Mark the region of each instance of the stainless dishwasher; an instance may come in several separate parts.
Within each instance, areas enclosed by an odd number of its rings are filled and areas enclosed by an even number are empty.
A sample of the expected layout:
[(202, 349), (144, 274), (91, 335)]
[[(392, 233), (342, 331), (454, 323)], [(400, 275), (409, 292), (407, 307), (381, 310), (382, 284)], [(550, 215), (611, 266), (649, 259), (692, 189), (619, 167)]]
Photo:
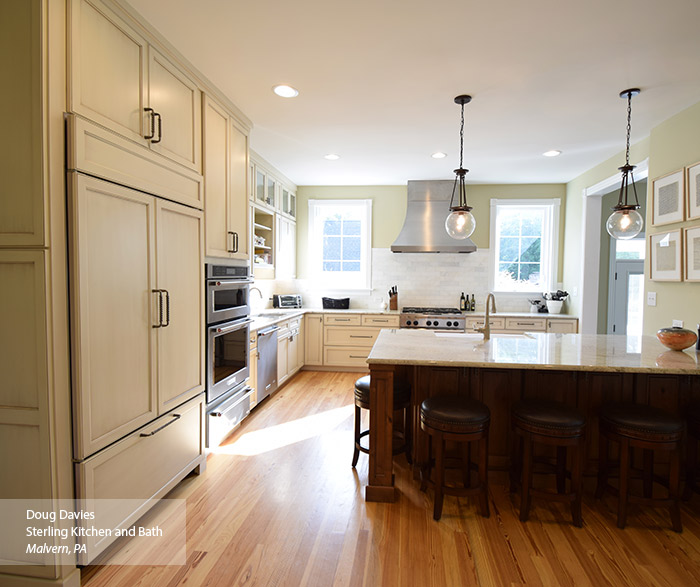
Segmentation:
[(257, 402), (259, 403), (277, 389), (277, 359), (278, 337), (279, 326), (272, 326), (258, 331), (257, 340), (258, 359), (257, 374)]

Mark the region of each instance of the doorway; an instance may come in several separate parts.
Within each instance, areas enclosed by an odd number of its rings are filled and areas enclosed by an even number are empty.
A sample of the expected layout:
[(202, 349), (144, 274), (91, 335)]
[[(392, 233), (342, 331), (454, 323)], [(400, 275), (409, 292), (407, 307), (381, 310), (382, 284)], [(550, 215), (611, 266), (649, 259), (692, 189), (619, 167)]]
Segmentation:
[(610, 251), (610, 269), (607, 330), (607, 334), (623, 334), (629, 336), (642, 335), (644, 300), (644, 266), (646, 242), (643, 233), (636, 238), (624, 241), (617, 241), (611, 238)]

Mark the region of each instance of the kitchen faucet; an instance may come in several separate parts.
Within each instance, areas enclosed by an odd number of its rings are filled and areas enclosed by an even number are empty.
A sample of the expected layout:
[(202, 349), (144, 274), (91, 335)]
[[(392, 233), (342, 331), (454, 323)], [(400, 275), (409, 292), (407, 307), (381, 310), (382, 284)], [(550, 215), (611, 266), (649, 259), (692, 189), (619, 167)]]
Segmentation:
[(496, 313), (495, 297), (493, 293), (489, 293), (486, 300), (485, 320), (483, 328), (475, 328), (476, 331), (484, 335), (484, 340), (486, 341), (490, 339), (490, 322), (489, 301), (491, 301), (491, 312)]
[(249, 291), (253, 291), (253, 290), (257, 291), (262, 301), (263, 298), (263, 295), (261, 291), (258, 287), (257, 287), (254, 286), (249, 288)]

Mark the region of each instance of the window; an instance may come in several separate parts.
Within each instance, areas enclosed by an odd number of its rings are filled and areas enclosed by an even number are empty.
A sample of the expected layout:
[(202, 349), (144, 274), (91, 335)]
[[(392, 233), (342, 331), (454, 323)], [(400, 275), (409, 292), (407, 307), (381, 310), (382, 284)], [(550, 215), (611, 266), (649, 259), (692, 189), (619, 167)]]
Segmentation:
[(490, 243), (492, 267), (490, 279), (491, 289), (501, 292), (543, 292), (555, 290), (555, 283), (558, 243), (558, 230), (560, 199), (526, 200), (505, 200), (491, 199), (491, 218)]
[(370, 267), (371, 249), (371, 208), (372, 200), (309, 200), (309, 249), (311, 273), (314, 279), (320, 282), (326, 287), (348, 290), (369, 290), (371, 286), (371, 271)]

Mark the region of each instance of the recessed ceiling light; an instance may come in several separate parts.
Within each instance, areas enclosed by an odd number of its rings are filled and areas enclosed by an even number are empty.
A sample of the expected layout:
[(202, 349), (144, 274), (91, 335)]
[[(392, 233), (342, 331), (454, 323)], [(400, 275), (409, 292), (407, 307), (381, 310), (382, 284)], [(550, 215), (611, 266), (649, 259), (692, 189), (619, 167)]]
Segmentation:
[(337, 160), (341, 157), (340, 156), (336, 154), (331, 153), (324, 156), (324, 158), (328, 160)]
[(447, 156), (446, 153), (442, 152), (436, 152), (432, 154), (431, 157), (435, 159), (441, 159), (446, 157)]
[(543, 156), (550, 157), (555, 157), (561, 154), (561, 151), (559, 150), (549, 150), (545, 152), (544, 151)]
[(281, 84), (283, 85), (277, 85), (272, 88), (274, 93), (282, 97), (288, 98), (292, 98), (298, 96), (299, 92), (294, 88), (288, 85)]

